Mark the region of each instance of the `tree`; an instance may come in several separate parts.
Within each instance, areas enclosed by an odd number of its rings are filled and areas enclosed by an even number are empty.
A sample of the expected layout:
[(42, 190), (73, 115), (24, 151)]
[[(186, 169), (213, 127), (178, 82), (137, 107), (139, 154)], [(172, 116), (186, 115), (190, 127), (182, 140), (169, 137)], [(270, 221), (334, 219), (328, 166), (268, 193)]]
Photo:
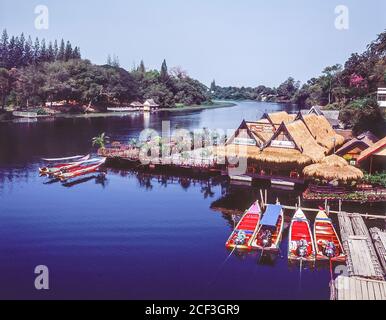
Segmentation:
[(68, 40), (65, 47), (64, 58), (64, 60), (67, 61), (71, 59), (72, 57), (72, 47), (70, 42)]
[(57, 56), (57, 60), (65, 61), (63, 60), (65, 60), (65, 56), (66, 52), (65, 43), (63, 39), (61, 39), (61, 41), (59, 49)]
[(166, 62), (165, 58), (161, 66), (160, 74), (160, 78), (161, 82), (166, 83), (169, 79), (168, 70)]
[(30, 64), (33, 63), (34, 58), (33, 45), (31, 37), (29, 36), (25, 44), (24, 48), (23, 61), (23, 65), (25, 65), (25, 66)]
[(52, 62), (55, 61), (55, 55), (53, 46), (51, 41), (50, 41), (48, 46), (47, 53), (47, 60), (48, 62)]
[(33, 48), (33, 61), (36, 65), (37, 64), (40, 62), (40, 43), (38, 38), (36, 37)]
[(216, 91), (216, 84), (215, 80), (213, 80), (210, 86), (210, 90), (212, 94), (213, 93)]
[(57, 60), (58, 58), (59, 51), (58, 44), (57, 40), (54, 41), (53, 50), (54, 56), (54, 60)]
[(8, 95), (10, 90), (9, 81), (9, 77), (10, 77), (7, 69), (3, 68), (0, 68), (0, 91), (1, 97), (2, 109), (3, 111), (6, 105), (6, 101), (7, 95)]
[(328, 104), (331, 104), (332, 100), (332, 91), (334, 83), (335, 82), (337, 81), (337, 76), (340, 71), (341, 73), (342, 66), (339, 64), (335, 64), (335, 65), (328, 67), (325, 68), (322, 73), (323, 73), (324, 77), (323, 79), (325, 84), (325, 88), (327, 88), (328, 96)]
[(8, 65), (8, 46), (9, 42), (8, 41), (9, 39), (6, 28), (5, 30), (4, 28), (0, 41), (0, 67), (7, 67)]
[(81, 59), (81, 57), (80, 48), (78, 46), (74, 46), (76, 47), (74, 48), (72, 58), (75, 59)]
[(46, 42), (45, 39), (42, 39), (41, 41), (40, 48), (39, 61), (42, 62), (47, 62), (48, 60), (48, 54), (46, 46)]
[(109, 138), (104, 132), (97, 136), (92, 138), (92, 145), (101, 148), (105, 148), (106, 143), (108, 143)]
[(141, 60), (138, 70), (140, 73), (144, 74), (146, 71), (145, 64), (144, 66), (144, 62), (145, 61)]

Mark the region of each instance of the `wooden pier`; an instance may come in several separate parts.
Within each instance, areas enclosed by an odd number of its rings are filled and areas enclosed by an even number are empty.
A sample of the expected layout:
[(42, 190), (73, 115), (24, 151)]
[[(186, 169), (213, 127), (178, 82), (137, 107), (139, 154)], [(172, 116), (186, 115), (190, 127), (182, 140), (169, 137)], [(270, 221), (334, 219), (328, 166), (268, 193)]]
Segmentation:
[(361, 215), (353, 213), (339, 212), (338, 217), (343, 247), (347, 255), (347, 275), (340, 275), (330, 283), (331, 295), (331, 299), (336, 300), (386, 300), (386, 281), (383, 280), (386, 273), (386, 233), (376, 228), (368, 230)]
[(386, 300), (386, 282), (367, 279), (355, 277), (349, 277), (340, 275), (334, 280), (331, 285), (331, 300)]

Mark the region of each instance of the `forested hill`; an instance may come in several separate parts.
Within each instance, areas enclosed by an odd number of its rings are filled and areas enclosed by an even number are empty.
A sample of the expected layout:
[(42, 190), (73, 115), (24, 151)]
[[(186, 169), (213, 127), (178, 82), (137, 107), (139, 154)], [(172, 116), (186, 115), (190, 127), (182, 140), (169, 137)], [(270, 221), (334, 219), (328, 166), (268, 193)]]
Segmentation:
[(191, 78), (180, 68), (174, 68), (169, 71), (165, 59), (162, 64), (160, 70), (147, 70), (143, 61), (136, 67), (129, 71), (121, 68), (117, 57), (108, 57), (106, 65), (101, 66), (93, 64), (88, 60), (82, 59), (79, 47), (73, 47), (69, 41), (60, 41), (48, 42), (44, 39), (32, 41), (31, 37), (25, 38), (24, 34), (17, 36), (9, 36), (4, 29), (0, 41), (0, 89), (2, 110), (8, 106), (35, 107), (51, 101), (75, 101), (80, 104), (90, 104), (94, 106), (121, 105), (129, 104), (135, 100), (153, 99), (162, 107), (171, 107), (182, 105), (198, 105), (209, 101), (209, 92), (207, 87), (198, 81)]
[(327, 108), (341, 110), (341, 120), (348, 126), (353, 128), (355, 133), (370, 130), (382, 137), (386, 134), (386, 126), (384, 115), (378, 106), (376, 99), (377, 87), (386, 87), (386, 30), (368, 45), (366, 50), (360, 54), (354, 52), (343, 65), (337, 64), (325, 68), (320, 75), (309, 80), (302, 85), (291, 76), (276, 88), (270, 88), (263, 86), (252, 88), (220, 87), (213, 81), (210, 89), (212, 98), (231, 99), (253, 99), (263, 101), (286, 102), (296, 103), (302, 108), (314, 105), (323, 106)]

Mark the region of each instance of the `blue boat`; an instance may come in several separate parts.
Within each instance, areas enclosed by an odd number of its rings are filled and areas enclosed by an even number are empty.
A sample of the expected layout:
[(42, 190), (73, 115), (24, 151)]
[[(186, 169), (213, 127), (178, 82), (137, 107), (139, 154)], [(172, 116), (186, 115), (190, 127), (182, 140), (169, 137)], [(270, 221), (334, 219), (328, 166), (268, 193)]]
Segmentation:
[(252, 240), (251, 245), (254, 248), (270, 251), (278, 250), (282, 236), (284, 228), (284, 218), (283, 209), (280, 204), (268, 204), (265, 211), (263, 218), (261, 220), (259, 228), (254, 235)]

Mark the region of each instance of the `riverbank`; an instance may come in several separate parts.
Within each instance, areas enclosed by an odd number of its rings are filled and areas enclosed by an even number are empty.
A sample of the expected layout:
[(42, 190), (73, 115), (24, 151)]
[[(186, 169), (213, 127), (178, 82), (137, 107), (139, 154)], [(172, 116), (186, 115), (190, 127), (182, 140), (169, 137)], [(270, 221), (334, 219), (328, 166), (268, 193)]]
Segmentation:
[[(227, 101), (214, 101), (213, 103), (209, 104), (195, 105), (183, 106), (171, 108), (159, 108), (156, 112), (166, 111), (170, 112), (193, 111), (198, 111), (208, 109), (214, 109), (232, 107), (236, 106), (237, 104), (233, 102)], [(134, 111), (130, 112), (108, 112), (86, 113), (81, 113), (77, 114), (69, 113), (58, 113), (49, 118), (86, 118), (109, 117), (119, 117), (139, 114), (140, 113), (145, 113), (142, 111)], [(0, 122), (11, 121), (18, 118), (13, 118), (11, 113), (4, 113), (0, 115)]]

